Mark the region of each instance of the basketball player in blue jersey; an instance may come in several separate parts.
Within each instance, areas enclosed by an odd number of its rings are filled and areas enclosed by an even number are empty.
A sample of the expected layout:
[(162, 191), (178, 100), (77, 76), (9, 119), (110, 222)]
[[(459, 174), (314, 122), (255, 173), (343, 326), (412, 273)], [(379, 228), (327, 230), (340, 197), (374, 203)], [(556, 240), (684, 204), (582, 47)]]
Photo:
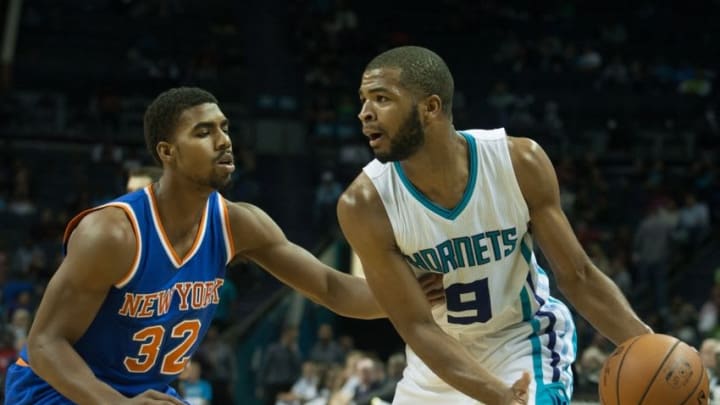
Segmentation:
[[(407, 345), (408, 366), (397, 387), (393, 405), (529, 404), (533, 405), (568, 404), (572, 393), (571, 365), (576, 354), (574, 325), (566, 305), (549, 295), (548, 277), (535, 260), (533, 249), (535, 241), (549, 261), (561, 291), (584, 318), (616, 344), (652, 330), (638, 318), (615, 284), (590, 262), (560, 207), (558, 185), (552, 164), (541, 147), (530, 139), (508, 137), (503, 129), (457, 131), (452, 122), (453, 77), (442, 58), (422, 47), (399, 47), (380, 54), (370, 62), (363, 73), (359, 91), (361, 106), (359, 117), (376, 159), (367, 165), (338, 201), (338, 218), (345, 236), (362, 261), (368, 283), (380, 304)], [(417, 275), (430, 272), (444, 275), (446, 304), (431, 309), (414, 281)]]
[(182, 371), (207, 331), (218, 303), (226, 266), (235, 256), (253, 260), (284, 282), (340, 314), (360, 318), (384, 317), (364, 280), (344, 274), (326, 266), (306, 251), (288, 241), (278, 226), (261, 209), (248, 204), (227, 202), (216, 190), (227, 184), (234, 169), (234, 163), (227, 119), (210, 93), (196, 88), (177, 88), (159, 95), (147, 109), (144, 119), (146, 140), (150, 151), (164, 169), (159, 181), (102, 206), (81, 213), (69, 223), (65, 236), (66, 257), (48, 284), (30, 332), (27, 347), (7, 373), (6, 403), (15, 405), (62, 404), (184, 404), (170, 384)]

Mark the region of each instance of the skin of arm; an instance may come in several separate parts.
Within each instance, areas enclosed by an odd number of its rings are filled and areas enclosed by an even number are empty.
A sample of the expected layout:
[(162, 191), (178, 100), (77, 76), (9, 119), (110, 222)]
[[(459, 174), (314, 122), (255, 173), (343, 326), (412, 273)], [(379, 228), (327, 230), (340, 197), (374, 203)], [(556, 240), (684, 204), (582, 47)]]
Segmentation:
[(561, 208), (558, 182), (552, 163), (541, 147), (532, 140), (525, 138), (509, 138), (509, 149), (515, 172), (520, 188), (529, 208), (531, 233), (549, 262), (555, 276), (559, 289), (580, 314), (592, 324), (598, 331), (617, 345), (632, 337), (653, 332), (634, 312), (628, 302), (614, 282), (593, 264), (581, 246)]
[[(92, 322), (112, 285), (121, 279), (130, 269), (136, 253), (136, 239), (129, 221), (122, 209), (109, 207), (89, 214), (83, 218), (70, 236), (66, 257), (48, 284), (28, 337), (28, 352), (30, 364), (34, 372), (66, 397), (78, 404), (104, 404), (121, 403), (129, 400), (110, 386), (96, 378), (89, 367), (72, 346), (85, 332)], [(182, 403), (158, 392), (156, 398), (171, 403)]]
[(351, 185), (338, 202), (338, 219), (344, 234), (362, 262), (368, 282), (377, 300), (402, 338), (425, 363), (441, 378), (456, 389), (487, 404), (508, 404), (510, 388), (480, 365), (471, 353), (456, 340), (444, 332), (433, 319), (430, 305), (415, 280), (414, 274), (397, 247), (391, 226), (376, 190), (364, 172)]
[(250, 204), (227, 202), (228, 210), (234, 243), (237, 249), (236, 254), (252, 260), (261, 266), (285, 284), (292, 287), (313, 301), (328, 308), (341, 315), (361, 319), (371, 319), (382, 318), (386, 316), (375, 300), (364, 279), (346, 274), (326, 265), (304, 249), (290, 242), (279, 227), (264, 211)]

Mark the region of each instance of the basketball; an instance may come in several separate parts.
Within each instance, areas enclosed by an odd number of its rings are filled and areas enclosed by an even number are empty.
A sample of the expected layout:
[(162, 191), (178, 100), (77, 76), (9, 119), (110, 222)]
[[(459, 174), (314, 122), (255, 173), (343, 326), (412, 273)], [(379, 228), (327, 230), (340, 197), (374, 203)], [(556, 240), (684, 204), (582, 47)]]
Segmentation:
[(661, 334), (647, 334), (630, 339), (617, 347), (604, 363), (599, 384), (600, 403), (604, 405), (678, 405), (685, 404), (700, 405), (709, 404), (709, 381), (698, 352), (690, 346), (675, 337)]

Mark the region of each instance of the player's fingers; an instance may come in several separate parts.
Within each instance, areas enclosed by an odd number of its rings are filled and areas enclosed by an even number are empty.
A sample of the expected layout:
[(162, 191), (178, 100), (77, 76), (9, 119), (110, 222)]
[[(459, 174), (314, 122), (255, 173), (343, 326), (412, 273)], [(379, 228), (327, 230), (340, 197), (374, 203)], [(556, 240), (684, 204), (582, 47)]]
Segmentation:
[(144, 391), (140, 396), (143, 398), (151, 399), (160, 403), (163, 403), (175, 405), (185, 405), (185, 403), (178, 399), (170, 395), (151, 389)]
[(425, 289), (425, 292), (428, 297), (437, 298), (445, 295), (445, 293), (444, 289), (440, 288), (433, 288), (429, 287)]
[(443, 294), (436, 297), (429, 298), (429, 303), (430, 301), (431, 306), (437, 305), (445, 303), (446, 300), (444, 294)]
[(524, 371), (520, 379), (516, 381), (513, 385), (513, 390), (518, 394), (522, 395), (527, 396), (527, 394), (530, 382), (530, 376), (528, 372)]
[(511, 388), (513, 398), (511, 404), (514, 405), (527, 405), (529, 398), (529, 392), (530, 376), (528, 372), (524, 371), (521, 377), (515, 382)]
[(445, 304), (445, 299), (436, 299), (438, 300), (433, 300), (429, 301), (431, 307), (435, 307), (436, 306)]
[(423, 275), (419, 278), (419, 282), (422, 288), (426, 290), (431, 289), (443, 289), (443, 284), (442, 282), (443, 278), (441, 274), (428, 273)]
[(426, 292), (426, 295), (429, 301), (441, 300), (445, 300), (445, 295), (444, 290), (431, 290)]

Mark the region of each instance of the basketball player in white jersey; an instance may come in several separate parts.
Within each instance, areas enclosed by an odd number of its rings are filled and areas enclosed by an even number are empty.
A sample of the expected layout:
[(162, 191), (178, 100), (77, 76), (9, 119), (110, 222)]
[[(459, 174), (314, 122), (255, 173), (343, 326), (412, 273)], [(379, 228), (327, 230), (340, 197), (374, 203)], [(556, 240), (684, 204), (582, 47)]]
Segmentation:
[[(536, 262), (533, 251), (535, 241), (548, 259), (562, 293), (596, 329), (616, 344), (652, 330), (638, 318), (616, 285), (592, 264), (579, 243), (560, 207), (558, 185), (552, 164), (541, 147), (530, 139), (508, 137), (503, 129), (457, 131), (452, 124), (453, 77), (442, 59), (432, 51), (419, 47), (399, 47), (378, 55), (364, 70), (359, 91), (362, 106), (359, 117), (376, 159), (366, 166), (337, 203), (339, 220), (347, 239), (360, 258), (373, 293), (408, 346), (408, 367), (397, 387), (393, 405), (444, 404), (569, 404), (572, 393), (571, 365), (576, 355), (574, 323), (566, 306), (549, 295), (548, 277)], [(447, 304), (431, 308), (414, 280), (417, 275), (430, 272), (443, 273)]]

